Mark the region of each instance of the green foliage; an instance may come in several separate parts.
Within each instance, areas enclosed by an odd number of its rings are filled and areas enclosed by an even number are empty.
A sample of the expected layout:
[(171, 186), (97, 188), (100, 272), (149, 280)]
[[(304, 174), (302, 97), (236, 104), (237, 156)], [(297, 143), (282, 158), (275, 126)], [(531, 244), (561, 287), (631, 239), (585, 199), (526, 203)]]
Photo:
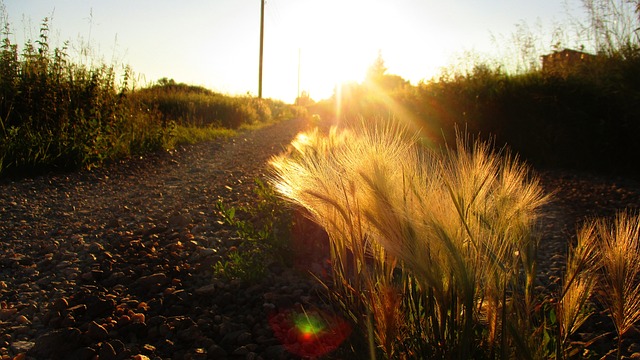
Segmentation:
[(178, 83), (171, 79), (164, 78), (159, 80), (157, 84), (135, 92), (134, 97), (147, 108), (157, 111), (164, 121), (174, 121), (179, 124), (185, 126), (205, 127), (212, 126), (236, 129), (245, 124), (269, 123), (275, 120), (280, 120), (290, 115), (286, 110), (288, 106), (281, 102), (269, 99), (260, 99), (249, 97), (231, 97), (213, 92), (201, 87)]
[(152, 114), (136, 113), (134, 104), (129, 101), (127, 96), (131, 69), (125, 68), (121, 79), (117, 79), (115, 67), (106, 65), (90, 68), (72, 63), (67, 56), (67, 43), (61, 48), (51, 49), (48, 42), (49, 27), (46, 17), (42, 24), (39, 39), (34, 43), (28, 42), (20, 54), (16, 45), (10, 43), (7, 29), (4, 34), (0, 56), (0, 171), (2, 175), (38, 172), (54, 169), (69, 169), (99, 165), (105, 161), (134, 153), (158, 149), (165, 143), (169, 128), (160, 126)]
[(231, 137), (236, 135), (237, 131), (230, 129), (212, 126), (204, 127), (199, 127), (176, 125), (175, 124), (169, 144), (169, 147), (179, 144), (192, 144), (222, 138)]
[(60, 48), (52, 49), (49, 44), (49, 21), (45, 18), (41, 26), (39, 38), (34, 42), (27, 42), (22, 50), (10, 42), (10, 28), (6, 23), (0, 46), (0, 176), (16, 176), (41, 173), (51, 170), (73, 170), (81, 167), (90, 168), (123, 157), (172, 147), (179, 143), (190, 143), (209, 140), (221, 136), (231, 136), (230, 130), (249, 124), (255, 125), (300, 115), (295, 108), (278, 101), (220, 95), (202, 87), (183, 84), (165, 78), (149, 88), (135, 90), (132, 83), (133, 73), (128, 66), (119, 71), (115, 66), (100, 65), (89, 67), (73, 63), (67, 54), (67, 42)]
[(220, 275), (230, 278), (238, 278), (245, 281), (254, 282), (262, 279), (268, 266), (275, 261), (285, 265), (291, 263), (291, 228), (293, 224), (293, 217), (291, 209), (276, 195), (275, 191), (260, 180), (256, 180), (256, 201), (250, 205), (235, 207), (226, 207), (221, 200), (216, 204), (219, 214), (225, 223), (235, 229), (238, 236), (242, 242), (237, 251), (231, 252), (227, 259), (216, 264), (216, 272)]
[(253, 283), (258, 282), (263, 279), (266, 272), (268, 262), (265, 254), (258, 248), (254, 248), (247, 250), (230, 252), (225, 260), (217, 262), (214, 266), (214, 273), (226, 279), (238, 279), (244, 282)]

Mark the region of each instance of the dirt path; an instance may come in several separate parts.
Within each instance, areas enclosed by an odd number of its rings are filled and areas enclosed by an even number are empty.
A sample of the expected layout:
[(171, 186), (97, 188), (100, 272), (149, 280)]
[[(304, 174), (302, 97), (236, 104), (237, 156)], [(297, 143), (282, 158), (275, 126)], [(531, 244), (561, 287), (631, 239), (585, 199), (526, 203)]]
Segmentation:
[[(0, 359), (4, 360), (25, 353), (34, 358), (119, 359), (140, 355), (153, 359), (289, 359), (296, 350), (282, 346), (268, 321), (273, 313), (299, 307), (323, 305), (315, 284), (282, 269), (276, 269), (263, 284), (247, 287), (235, 282), (227, 283), (213, 277), (212, 268), (238, 240), (232, 230), (220, 224), (214, 210), (218, 199), (228, 204), (243, 204), (253, 201), (254, 180), (265, 175), (267, 158), (282, 151), (296, 134), (308, 126), (304, 121), (291, 120), (225, 140), (200, 144), (111, 165), (99, 170), (0, 182)], [(556, 201), (545, 210), (540, 255), (543, 281), (552, 283), (562, 268), (567, 239), (575, 235), (576, 224), (588, 216), (611, 216), (618, 208), (640, 208), (640, 186), (634, 181), (559, 171), (541, 171), (543, 187), (556, 193)]]
[[(262, 129), (244, 133), (235, 138), (200, 144), (111, 165), (101, 169), (61, 175), (52, 175), (0, 183), (0, 359), (10, 358), (26, 351), (36, 358), (91, 358), (98, 353), (103, 358), (125, 358), (139, 354), (157, 358), (191, 358), (200, 353), (216, 357), (265, 353), (287, 356), (268, 331), (267, 312), (272, 302), (295, 303), (292, 293), (298, 285), (291, 279), (290, 287), (265, 300), (270, 288), (240, 289), (237, 284), (225, 284), (212, 278), (212, 267), (237, 240), (231, 230), (220, 224), (214, 211), (218, 199), (229, 205), (250, 202), (253, 198), (254, 180), (264, 176), (268, 158), (280, 152), (307, 123), (300, 120), (290, 120)], [(297, 300), (309, 291), (296, 291)]]

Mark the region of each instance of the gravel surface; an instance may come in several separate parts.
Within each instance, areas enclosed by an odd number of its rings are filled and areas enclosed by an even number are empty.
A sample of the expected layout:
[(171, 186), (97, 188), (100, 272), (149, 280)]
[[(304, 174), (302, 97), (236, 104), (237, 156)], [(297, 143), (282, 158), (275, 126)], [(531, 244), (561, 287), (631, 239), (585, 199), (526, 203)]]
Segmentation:
[[(234, 138), (205, 143), (134, 159), (95, 170), (0, 182), (0, 359), (146, 359), (297, 359), (299, 354), (321, 354), (325, 349), (310, 349), (292, 333), (288, 315), (300, 310), (315, 311), (327, 318), (330, 312), (318, 283), (307, 276), (305, 271), (321, 268), (321, 264), (306, 262), (307, 269), (271, 267), (264, 282), (249, 286), (236, 281), (225, 281), (214, 276), (212, 266), (240, 244), (234, 230), (222, 224), (215, 206), (218, 199), (229, 205), (243, 205), (253, 201), (254, 179), (265, 177), (267, 158), (282, 151), (295, 135), (309, 126), (302, 120), (290, 120), (262, 129), (244, 133)], [(611, 216), (618, 208), (640, 208), (640, 185), (634, 181), (559, 171), (541, 171), (544, 188), (556, 193), (556, 200), (545, 208), (542, 225), (543, 239), (539, 256), (541, 270), (540, 287), (551, 288), (562, 270), (568, 239), (573, 239), (577, 225), (587, 216)], [(630, 354), (640, 351), (633, 335), (625, 345)], [(595, 317), (594, 326), (610, 326), (605, 317)], [(339, 350), (331, 356), (338, 359), (349, 351)], [(596, 329), (586, 329), (582, 335), (586, 340)]]

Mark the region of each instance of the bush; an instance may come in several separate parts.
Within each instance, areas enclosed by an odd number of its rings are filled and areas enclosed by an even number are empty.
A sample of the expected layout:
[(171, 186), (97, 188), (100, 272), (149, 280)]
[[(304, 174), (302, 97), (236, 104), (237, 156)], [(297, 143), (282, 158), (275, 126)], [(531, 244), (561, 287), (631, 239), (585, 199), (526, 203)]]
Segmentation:
[(183, 84), (165, 78), (149, 88), (136, 90), (131, 83), (132, 71), (127, 66), (119, 76), (114, 66), (101, 65), (93, 67), (75, 64), (67, 56), (67, 45), (52, 50), (49, 45), (49, 21), (44, 19), (36, 44), (27, 41), (22, 52), (9, 39), (8, 24), (4, 31), (0, 52), (0, 176), (35, 174), (53, 170), (71, 170), (83, 167), (90, 168), (115, 159), (171, 147), (178, 141), (191, 142), (201, 139), (207, 140), (229, 132), (212, 130), (213, 126), (236, 130), (244, 125), (264, 124), (294, 115), (290, 106), (278, 101), (220, 95), (202, 87)]
[(640, 107), (637, 100), (640, 96), (640, 52), (637, 46), (629, 46), (618, 53), (599, 54), (596, 60), (576, 67), (562, 76), (537, 70), (515, 75), (504, 72), (501, 68), (477, 63), (469, 72), (445, 75), (438, 79), (412, 86), (406, 85), (389, 90), (373, 87), (366, 83), (345, 85), (329, 104), (316, 104), (315, 113), (330, 112), (341, 120), (357, 118), (395, 117), (423, 131), (423, 136), (436, 143), (454, 142), (456, 129), (464, 129), (471, 134), (477, 134), (487, 140), (491, 138), (500, 146), (505, 144), (529, 162), (540, 167), (570, 168), (638, 177), (640, 173), (635, 163), (628, 160), (630, 155), (640, 152), (640, 123), (634, 120), (640, 117)]
[(44, 19), (36, 47), (30, 41), (19, 55), (17, 45), (10, 44), (6, 30), (0, 53), (0, 150), (0, 174), (36, 173), (52, 169), (73, 169), (81, 166), (90, 167), (111, 159), (128, 155), (134, 152), (155, 150), (162, 146), (168, 134), (168, 128), (160, 125), (152, 113), (139, 113), (135, 104), (128, 100), (128, 81), (131, 75), (130, 69), (125, 69), (121, 85), (117, 85), (116, 72), (113, 66), (102, 66), (91, 68), (71, 63), (66, 53), (66, 46), (51, 50), (48, 43), (48, 20)]

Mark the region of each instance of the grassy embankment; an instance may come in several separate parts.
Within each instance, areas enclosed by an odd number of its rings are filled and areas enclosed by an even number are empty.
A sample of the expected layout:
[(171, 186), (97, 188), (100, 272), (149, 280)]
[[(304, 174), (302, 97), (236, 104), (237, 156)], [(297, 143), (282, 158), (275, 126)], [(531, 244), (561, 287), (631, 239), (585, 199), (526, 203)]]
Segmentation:
[(296, 108), (278, 101), (222, 95), (200, 87), (176, 83), (172, 80), (162, 79), (155, 85), (140, 89), (135, 89), (132, 70), (128, 67), (119, 75), (114, 65), (85, 66), (73, 62), (67, 54), (67, 45), (54, 49), (50, 48), (48, 22), (45, 18), (37, 41), (26, 43), (21, 51), (9, 39), (9, 32), (5, 29), (0, 50), (0, 176), (37, 174), (52, 170), (68, 170), (94, 167), (106, 162), (138, 154), (171, 148), (181, 143), (191, 143), (233, 134), (236, 130), (299, 115)]
[[(315, 104), (310, 112), (320, 113), (325, 118), (337, 116), (344, 120), (362, 116), (367, 119), (396, 117), (413, 127), (422, 129), (425, 136), (437, 147), (445, 142), (454, 143), (456, 129), (479, 135), (485, 139), (492, 138), (498, 147), (506, 145), (534, 166), (567, 168), (639, 177), (640, 173), (636, 154), (640, 153), (640, 100), (640, 47), (632, 45), (619, 50), (600, 54), (593, 60), (558, 71), (548, 71), (538, 68), (523, 73), (511, 74), (496, 66), (477, 64), (469, 71), (444, 75), (438, 79), (411, 85), (396, 76), (381, 73), (360, 84), (348, 84), (331, 99)], [(339, 105), (340, 114), (335, 113)]]

